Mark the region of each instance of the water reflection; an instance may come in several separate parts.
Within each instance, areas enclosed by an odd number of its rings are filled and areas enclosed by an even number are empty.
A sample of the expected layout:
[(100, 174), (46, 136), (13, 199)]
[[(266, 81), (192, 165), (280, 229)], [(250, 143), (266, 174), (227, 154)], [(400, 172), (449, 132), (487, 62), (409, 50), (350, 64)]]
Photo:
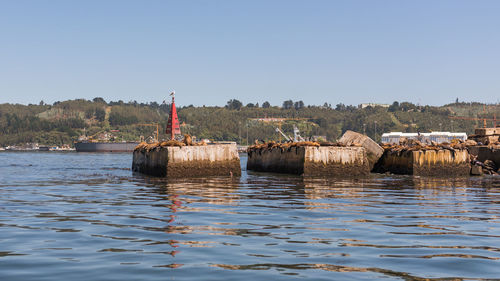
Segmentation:
[[(371, 178), (342, 180), (278, 177), (273, 180), (252, 178), (242, 182), (229, 179), (212, 179), (166, 182), (156, 179), (146, 182), (154, 186), (153, 191), (167, 196), (171, 202), (167, 207), (177, 214), (173, 218), (182, 220), (183, 213), (202, 213), (231, 215), (231, 221), (212, 221), (206, 224), (187, 225), (170, 220), (166, 230), (168, 234), (215, 236), (214, 240), (196, 241), (179, 241), (180, 245), (190, 247), (243, 247), (241, 243), (220, 242), (219, 237), (235, 236), (244, 238), (261, 237), (263, 244), (273, 249), (244, 254), (249, 258), (261, 260), (288, 260), (292, 257), (304, 259), (332, 257), (356, 260), (358, 249), (384, 249), (383, 253), (375, 254), (374, 258), (395, 260), (400, 259), (420, 260), (451, 259), (462, 259), (498, 261), (498, 253), (498, 247), (470, 245), (445, 245), (452, 241), (461, 241), (462, 237), (482, 237), (493, 238), (498, 237), (491, 232), (479, 233), (477, 229), (456, 222), (463, 220), (489, 220), (499, 223), (496, 215), (479, 218), (470, 214), (470, 208), (463, 203), (477, 199), (475, 195), (484, 193), (484, 181), (467, 178), (442, 179), (438, 178), (402, 177), (391, 178), (376, 176)], [(259, 263), (243, 265), (236, 263), (211, 263), (215, 267), (234, 270), (261, 270), (282, 269), (282, 274), (301, 275), (297, 271), (316, 269), (337, 272), (368, 272), (414, 280), (426, 279), (406, 272), (379, 267), (358, 267), (320, 263), (289, 264), (285, 263)], [(316, 253), (307, 251), (287, 250), (288, 245), (323, 245), (343, 250), (326, 253)], [(270, 217), (276, 207), (283, 213), (292, 209), (299, 214), (285, 216), (282, 220), (242, 220), (242, 215)], [(429, 235), (435, 237), (431, 240), (434, 245), (416, 244), (400, 245), (390, 243), (391, 239), (397, 241), (408, 235), (414, 241)], [(411, 254), (412, 250), (453, 250), (456, 252), (442, 252), (427, 254)], [(363, 229), (376, 229), (380, 234), (375, 236), (363, 233)], [(307, 213), (319, 211), (332, 215), (318, 217)], [(402, 250), (409, 252), (404, 254), (396, 253)], [(485, 250), (487, 254), (475, 254)], [(485, 199), (499, 198), (495, 195)], [(365, 239), (353, 239), (349, 237), (360, 237)], [(366, 243), (370, 241), (384, 244)]]
[[(241, 178), (203, 178), (173, 181), (134, 174), (127, 168), (131, 160), (128, 155), (63, 155), (65, 164), (54, 160), (48, 153), (41, 159), (26, 157), (21, 165), (10, 165), (0, 152), (8, 176), (2, 175), (0, 205), (0, 276), (8, 279), (36, 280), (56, 276), (60, 279), (91, 280), (107, 275), (112, 279), (140, 279), (145, 275), (152, 280), (176, 279), (191, 280), (210, 275), (215, 279), (288, 279), (292, 276), (310, 279), (367, 279), (383, 278), (414, 280), (449, 278), (497, 278), (500, 255), (500, 204), (500, 180), (494, 177), (445, 179), (379, 175), (356, 179), (318, 179), (293, 176), (243, 172)], [(10, 176), (30, 167), (36, 167), (38, 174), (31, 173), (25, 177)], [(71, 162), (74, 169), (63, 169)], [(36, 162), (53, 163), (46, 167)], [(38, 275), (29, 275), (25, 268)]]
[[(402, 272), (373, 267), (358, 267), (329, 264), (268, 264), (265, 263), (261, 264), (238, 265), (216, 264), (212, 266), (230, 270), (270, 270), (277, 269), (298, 271), (296, 270), (315, 270), (317, 269), (331, 272), (344, 273), (359, 273), (366, 272), (377, 273), (387, 277), (397, 277), (406, 280), (412, 280), (419, 281), (430, 280), (429, 278), (423, 278)], [(432, 280), (457, 280), (455, 281), (464, 280), (461, 278), (434, 278)], [(297, 273), (293, 274), (287, 274), (290, 275), (298, 275)]]

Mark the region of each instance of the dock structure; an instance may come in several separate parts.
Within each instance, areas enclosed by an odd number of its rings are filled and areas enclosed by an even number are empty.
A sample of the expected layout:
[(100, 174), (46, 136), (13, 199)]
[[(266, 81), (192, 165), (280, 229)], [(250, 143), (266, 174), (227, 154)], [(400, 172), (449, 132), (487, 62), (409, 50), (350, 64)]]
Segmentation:
[(456, 150), (452, 151), (453, 150), (440, 149), (442, 150), (407, 150), (395, 152), (388, 150), (385, 151), (378, 164), (377, 164), (379, 172), (390, 172), (396, 174), (400, 174), (422, 176), (469, 176), (471, 168), (467, 149)]
[(152, 144), (140, 143), (133, 151), (132, 171), (155, 176), (171, 178), (197, 177), (206, 176), (241, 176), (241, 171), (240, 160), (236, 143), (221, 143), (212, 145), (208, 145), (203, 141), (196, 143), (192, 141), (192, 136), (185, 134), (182, 142), (177, 140), (181, 133), (178, 117), (175, 104), (175, 91), (170, 94), (172, 98), (171, 107), (166, 129), (166, 133), (169, 137), (168, 141), (157, 142)]
[(500, 146), (488, 146), (482, 145), (480, 146), (473, 146), (468, 148), (470, 155), (471, 153), (472, 163), (471, 175), (478, 175), (489, 174), (500, 175)]
[(486, 146), (473, 146), (468, 148), (470, 154), (476, 157), (477, 157), (476, 160), (484, 163), (485, 161), (490, 160), (494, 162), (499, 168), (500, 166), (500, 147)]
[(500, 175), (500, 127), (488, 128), (475, 128), (475, 134), (471, 135), (468, 141), (473, 143), (473, 145), (468, 146), (468, 150), (471, 157), (471, 165), (472, 163), (471, 175), (484, 175), (482, 174)]
[(285, 173), (307, 176), (351, 176), (368, 175), (370, 172), (370, 165), (366, 155), (366, 150), (362, 147), (321, 146), (297, 146), (284, 149), (280, 147), (254, 149), (250, 149), (248, 153), (247, 170), (266, 172)]
[(158, 146), (150, 150), (146, 149), (136, 149), (133, 154), (132, 171), (155, 176), (171, 178), (210, 176), (241, 176), (240, 158), (235, 144), (218, 144), (216, 145), (194, 146)]

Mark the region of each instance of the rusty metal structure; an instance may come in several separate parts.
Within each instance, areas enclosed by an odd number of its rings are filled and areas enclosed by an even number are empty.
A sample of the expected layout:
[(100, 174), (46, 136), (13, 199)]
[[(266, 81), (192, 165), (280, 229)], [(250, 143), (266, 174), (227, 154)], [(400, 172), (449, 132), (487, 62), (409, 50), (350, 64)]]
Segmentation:
[(483, 122), (483, 127), (485, 128), (489, 127), (487, 125), (487, 121), (493, 121), (493, 126), (494, 128), (497, 127), (497, 123), (496, 114), (494, 114), (494, 118), (476, 118), (472, 117), (454, 116), (449, 116), (450, 119), (468, 120), (478, 120), (478, 121), (482, 120)]
[(149, 124), (138, 124), (136, 125), (145, 126), (149, 126), (156, 127), (156, 135), (153, 136), (153, 140), (156, 142), (160, 141), (159, 140), (159, 124), (157, 123), (153, 123)]

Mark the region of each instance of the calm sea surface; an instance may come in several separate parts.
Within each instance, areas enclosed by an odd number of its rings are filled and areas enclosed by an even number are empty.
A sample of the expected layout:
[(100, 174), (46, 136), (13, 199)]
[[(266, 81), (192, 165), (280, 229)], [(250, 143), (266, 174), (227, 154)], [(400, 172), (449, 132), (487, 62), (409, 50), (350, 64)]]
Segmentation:
[[(204, 178), (176, 181), (168, 181), (132, 173), (130, 169), (132, 158), (130, 154), (32, 153), (0, 152), (0, 280), (289, 280), (293, 279), (330, 280), (352, 279), (361, 280), (385, 279), (392, 280), (413, 280), (421, 278), (493, 279), (500, 278), (500, 177), (445, 179), (376, 175), (360, 179), (327, 180), (243, 171), (241, 178)], [(242, 157), (242, 166), (246, 166), (246, 158)]]

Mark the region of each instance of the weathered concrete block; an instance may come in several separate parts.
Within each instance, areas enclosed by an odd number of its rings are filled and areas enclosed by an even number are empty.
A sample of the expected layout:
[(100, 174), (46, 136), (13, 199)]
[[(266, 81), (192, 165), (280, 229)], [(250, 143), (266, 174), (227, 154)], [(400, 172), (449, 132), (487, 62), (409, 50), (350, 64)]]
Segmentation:
[(499, 135), (500, 133), (500, 128), (476, 128), (475, 130), (475, 134), (479, 136), (486, 136)]
[(380, 146), (377, 143), (367, 136), (353, 131), (348, 130), (344, 134), (339, 140), (339, 142), (347, 146), (355, 145), (359, 145), (365, 148), (369, 163), (370, 167), (370, 170), (372, 170), (374, 166), (378, 161), (383, 154), (385, 150)]
[(370, 171), (369, 163), (367, 158), (365, 149), (362, 147), (336, 147), (332, 146), (320, 147), (305, 146), (303, 147), (292, 147), (283, 150), (280, 148), (253, 150), (248, 153), (247, 169), (257, 171), (297, 174), (307, 176), (346, 176), (367, 175)]
[(498, 135), (495, 135), (491, 136), (476, 136), (475, 139), (476, 141), (481, 143), (484, 144), (493, 144), (499, 141), (499, 137)]
[(239, 157), (236, 146), (233, 144), (221, 145), (170, 147), (158, 147), (150, 151), (142, 151), (138, 150), (134, 151), (133, 156), (132, 170), (136, 172), (157, 176), (172, 178), (204, 176), (228, 176), (232, 175), (237, 176), (241, 175), (241, 170)]
[(477, 160), (484, 163), (487, 160), (491, 160), (498, 166), (500, 166), (500, 148), (496, 148), (487, 146), (470, 146), (472, 147), (468, 147), (469, 153), (477, 157), (476, 161)]
[(425, 151), (421, 150), (419, 151), (405, 151), (398, 153), (385, 152), (381, 159), (381, 166), (384, 171), (388, 171), (397, 174), (402, 174), (426, 176), (465, 176), (470, 174), (469, 154), (468, 154), (467, 150), (459, 150), (455, 151), (445, 150), (427, 150)]

